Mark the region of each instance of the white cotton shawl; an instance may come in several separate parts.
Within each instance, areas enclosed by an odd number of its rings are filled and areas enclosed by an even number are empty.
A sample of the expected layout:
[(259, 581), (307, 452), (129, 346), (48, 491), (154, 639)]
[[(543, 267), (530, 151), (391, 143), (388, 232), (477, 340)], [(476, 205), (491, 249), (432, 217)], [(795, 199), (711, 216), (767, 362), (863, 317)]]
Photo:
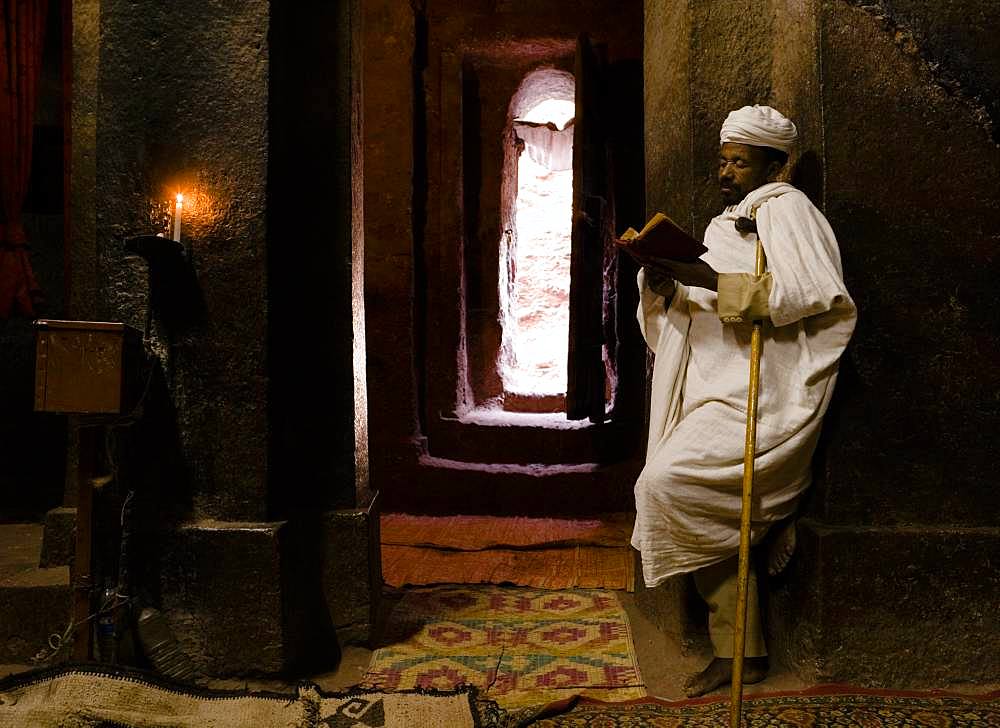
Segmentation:
[[(691, 571), (729, 558), (738, 550), (744, 433), (749, 370), (750, 324), (722, 324), (718, 319), (715, 292), (679, 285), (668, 308), (663, 298), (647, 287), (640, 271), (639, 323), (648, 345), (655, 354), (646, 465), (635, 486), (637, 516), (631, 544), (641, 552), (645, 583), (652, 587), (671, 575)], [(740, 203), (713, 219), (705, 233), (706, 254), (701, 257), (719, 272), (753, 273), (756, 237), (737, 233), (733, 222), (754, 210), (773, 282), (770, 299), (771, 321), (764, 325), (752, 526), (753, 540), (758, 541), (773, 522), (791, 514), (810, 480), (810, 461), (835, 381), (838, 361), (853, 331), (857, 312), (843, 283), (838, 244), (825, 218), (800, 191), (785, 183), (771, 183), (753, 191)]]

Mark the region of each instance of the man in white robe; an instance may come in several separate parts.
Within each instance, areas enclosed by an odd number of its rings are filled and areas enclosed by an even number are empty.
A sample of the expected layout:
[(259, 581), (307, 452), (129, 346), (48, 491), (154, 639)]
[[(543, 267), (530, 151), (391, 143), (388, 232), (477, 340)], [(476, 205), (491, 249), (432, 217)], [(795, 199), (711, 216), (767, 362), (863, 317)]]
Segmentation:
[[(752, 543), (758, 543), (771, 525), (791, 516), (810, 481), (810, 463), (836, 380), (838, 361), (853, 331), (857, 310), (843, 283), (838, 243), (824, 216), (803, 193), (786, 183), (772, 181), (784, 165), (797, 136), (794, 124), (769, 106), (748, 106), (729, 114), (720, 136), (719, 182), (725, 209), (708, 226), (703, 240), (708, 250), (696, 264), (651, 260), (639, 273), (639, 321), (646, 342), (655, 355), (646, 465), (635, 486), (637, 517), (631, 544), (641, 553), (645, 584), (653, 587), (673, 575), (690, 572), (709, 609), (709, 630), (716, 658), (686, 685), (688, 695), (701, 695), (731, 679), (736, 595), (736, 579), (752, 320), (763, 320), (752, 530)], [(754, 573), (750, 575), (744, 682), (756, 682), (766, 677), (767, 665)], [(738, 218), (754, 218), (766, 254), (767, 274), (758, 282), (753, 275), (757, 235), (737, 231)]]

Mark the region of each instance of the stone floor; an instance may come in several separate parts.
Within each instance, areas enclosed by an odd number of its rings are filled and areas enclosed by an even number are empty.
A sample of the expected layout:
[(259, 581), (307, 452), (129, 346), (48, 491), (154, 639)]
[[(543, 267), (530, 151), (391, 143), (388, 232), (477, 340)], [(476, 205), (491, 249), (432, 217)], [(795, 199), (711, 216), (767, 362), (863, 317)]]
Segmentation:
[[(635, 595), (618, 592), (630, 620), (640, 669), (649, 694), (670, 699), (683, 698), (681, 688), (687, 676), (701, 669), (710, 659), (710, 654), (685, 654), (679, 645), (663, 636), (636, 605)], [(27, 585), (36, 586), (39, 579), (56, 580), (65, 593), (59, 592), (60, 604), (68, 602), (68, 570), (64, 567), (57, 569), (39, 569), (37, 565), (41, 541), (41, 525), (22, 525), (0, 528), (0, 591), (9, 603), (14, 589)], [(339, 690), (359, 683), (371, 656), (371, 651), (363, 647), (347, 646), (343, 651), (341, 662), (336, 670), (310, 676), (311, 680), (327, 691)], [(745, 686), (746, 694), (806, 688), (810, 685), (781, 665), (771, 665), (771, 674), (762, 684)], [(297, 680), (241, 679), (211, 680), (210, 687), (290, 690)], [(999, 685), (941, 685), (943, 689), (980, 693), (998, 689)], [(0, 653), (0, 676), (29, 669), (29, 664), (5, 664)], [(402, 594), (399, 590), (387, 590), (384, 602), (386, 615)], [(42, 648), (50, 619), (43, 622), (31, 639)], [(40, 616), (36, 607), (26, 603), (32, 617)], [(728, 688), (720, 688), (716, 693), (728, 695)]]
[[(672, 699), (683, 698), (681, 686), (688, 675), (701, 669), (710, 658), (710, 654), (684, 654), (679, 645), (665, 638), (637, 607), (634, 595), (617, 591), (629, 616), (640, 669), (650, 695)], [(68, 569), (38, 569), (37, 563), (41, 540), (41, 526), (22, 525), (0, 529), (0, 592), (18, 585), (27, 578), (33, 586), (39, 578), (52, 579), (58, 577), (59, 586), (67, 591), (60, 595), (59, 605), (68, 603)], [(336, 670), (307, 677), (327, 691), (339, 690), (359, 683), (369, 663), (371, 651), (363, 647), (348, 646), (343, 649), (341, 662)], [(746, 694), (807, 688), (811, 686), (782, 665), (772, 665), (771, 674), (763, 683), (745, 687)], [(216, 679), (209, 683), (210, 687), (290, 690), (298, 680)], [(1000, 688), (997, 684), (941, 685), (940, 688), (972, 693), (981, 693)], [(4, 664), (0, 656), (0, 677), (32, 668), (24, 664)], [(383, 620), (401, 596), (401, 590), (387, 590)], [(41, 628), (33, 639), (41, 647), (49, 627)], [(728, 688), (721, 688), (717, 694), (728, 694)]]
[[(680, 699), (684, 697), (681, 688), (687, 676), (702, 669), (710, 658), (710, 654), (684, 655), (679, 645), (663, 637), (652, 623), (636, 608), (633, 595), (623, 592), (618, 592), (629, 618), (641, 673), (650, 694), (669, 699)], [(360, 647), (347, 647), (339, 668), (334, 672), (313, 676), (312, 680), (325, 690), (338, 690), (359, 682), (368, 664), (371, 651)], [(769, 691), (805, 689), (810, 685), (777, 664), (765, 682), (746, 686), (745, 694)], [(218, 681), (218, 687), (243, 686), (244, 681)], [(717, 692), (728, 696), (728, 687)], [(984, 686), (978, 686), (977, 692), (985, 691)]]
[[(630, 620), (640, 670), (650, 695), (671, 699), (683, 699), (681, 687), (687, 676), (701, 669), (710, 658), (709, 654), (684, 655), (678, 644), (664, 638), (650, 621), (637, 609), (633, 595), (618, 592)], [(369, 663), (371, 650), (358, 646), (346, 646), (343, 651), (341, 662), (336, 670), (309, 676), (310, 680), (326, 691), (337, 691), (359, 683)], [(781, 665), (772, 665), (771, 673), (763, 683), (745, 686), (745, 694), (804, 689), (812, 686)], [(222, 689), (249, 689), (288, 691), (293, 689), (298, 680), (236, 678), (211, 680), (207, 686)], [(1000, 689), (999, 684), (941, 685), (941, 689), (970, 693), (984, 693)], [(0, 677), (30, 669), (29, 665), (0, 664)], [(397, 591), (386, 599), (390, 607), (399, 597)], [(714, 692), (718, 695), (728, 695), (729, 690), (727, 686)]]
[[(685, 655), (678, 644), (663, 637), (656, 628), (636, 607), (633, 595), (623, 592), (617, 592), (629, 617), (640, 670), (649, 694), (669, 699), (680, 699), (684, 697), (681, 688), (685, 679), (691, 674), (703, 668), (710, 658), (710, 654)], [(344, 649), (341, 662), (337, 670), (311, 676), (310, 679), (325, 691), (341, 690), (359, 683), (369, 663), (372, 651), (364, 647), (349, 646)], [(744, 689), (746, 694), (771, 691), (804, 689), (810, 686), (782, 666), (775, 665), (766, 681), (757, 685), (749, 685)], [(212, 687), (233, 689), (248, 686), (255, 689), (283, 689), (284, 683), (279, 680), (256, 680), (234, 679), (212, 681)], [(395, 590), (384, 600), (390, 610), (402, 591)], [(729, 695), (728, 687), (717, 691), (721, 695)], [(981, 685), (976, 692), (986, 691)]]
[(22, 659), (43, 649), (53, 626), (65, 622), (71, 598), (69, 567), (65, 566), (43, 568), (39, 566), (42, 543), (42, 524), (0, 524), (0, 662)]

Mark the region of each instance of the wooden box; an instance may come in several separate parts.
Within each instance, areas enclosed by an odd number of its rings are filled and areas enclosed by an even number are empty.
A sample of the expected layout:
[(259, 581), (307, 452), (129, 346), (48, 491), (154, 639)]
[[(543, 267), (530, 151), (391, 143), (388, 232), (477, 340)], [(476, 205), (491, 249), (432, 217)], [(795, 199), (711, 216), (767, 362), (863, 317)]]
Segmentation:
[(135, 383), (141, 355), (141, 335), (137, 330), (120, 323), (80, 321), (40, 320), (35, 322), (36, 340), (35, 411), (81, 414), (126, 414), (135, 403)]

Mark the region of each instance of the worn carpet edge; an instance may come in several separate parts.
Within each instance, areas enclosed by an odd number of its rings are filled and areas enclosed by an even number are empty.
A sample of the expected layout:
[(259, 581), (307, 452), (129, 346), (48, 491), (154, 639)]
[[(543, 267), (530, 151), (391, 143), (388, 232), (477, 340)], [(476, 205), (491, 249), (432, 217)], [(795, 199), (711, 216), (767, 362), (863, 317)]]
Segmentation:
[[(951, 698), (986, 703), (995, 701), (1000, 702), (1000, 690), (995, 690), (985, 693), (970, 693), (938, 689), (917, 690), (911, 689), (868, 688), (842, 683), (830, 683), (799, 690), (790, 690), (744, 694), (743, 703), (795, 697), (862, 696), (904, 698)], [(730, 702), (730, 697), (725, 695), (715, 695), (686, 699), (673, 700), (650, 696), (624, 701), (608, 701), (581, 696), (577, 702), (598, 705), (633, 705), (654, 703), (669, 708), (681, 708), (703, 706)]]
[(634, 514), (623, 512), (603, 514), (595, 517), (571, 519), (524, 517), (506, 517), (475, 515), (430, 516), (395, 513), (382, 514), (380, 521), (381, 542), (388, 545), (409, 546), (464, 551), (478, 551), (492, 549), (529, 549), (568, 546), (590, 546), (623, 547), (629, 544)]
[[(178, 681), (141, 668), (99, 663), (83, 663), (67, 662), (9, 674), (0, 679), (0, 693), (10, 693), (64, 677), (77, 675), (98, 677), (136, 684), (197, 699), (217, 700), (246, 698), (290, 704), (297, 701), (340, 700), (377, 695), (410, 695), (430, 697), (453, 698), (465, 695), (470, 719), (474, 728), (502, 728), (510, 725), (507, 719), (507, 711), (499, 707), (495, 702), (480, 696), (480, 692), (474, 685), (461, 685), (452, 690), (443, 691), (430, 688), (417, 688), (397, 690), (386, 690), (352, 686), (340, 691), (325, 691), (307, 680), (298, 681), (294, 692), (240, 689), (217, 689)], [(302, 728), (322, 728), (326, 723), (320, 721), (317, 704), (314, 717), (315, 725), (310, 721), (302, 723)]]
[(211, 688), (198, 684), (182, 682), (142, 668), (104, 663), (74, 662), (66, 662), (21, 672), (12, 673), (0, 679), (0, 691), (8, 691), (20, 689), (65, 675), (74, 674), (92, 675), (148, 684), (156, 688), (197, 697), (211, 698), (226, 697), (248, 697), (288, 701), (295, 698), (297, 694), (265, 690), (233, 689), (223, 689)]
[(504, 584), (545, 589), (603, 589), (635, 591), (635, 552), (629, 547), (580, 546), (531, 550), (496, 549), (481, 551), (445, 551), (420, 547), (383, 544), (381, 551), (384, 582), (392, 587), (441, 585), (446, 584)]

